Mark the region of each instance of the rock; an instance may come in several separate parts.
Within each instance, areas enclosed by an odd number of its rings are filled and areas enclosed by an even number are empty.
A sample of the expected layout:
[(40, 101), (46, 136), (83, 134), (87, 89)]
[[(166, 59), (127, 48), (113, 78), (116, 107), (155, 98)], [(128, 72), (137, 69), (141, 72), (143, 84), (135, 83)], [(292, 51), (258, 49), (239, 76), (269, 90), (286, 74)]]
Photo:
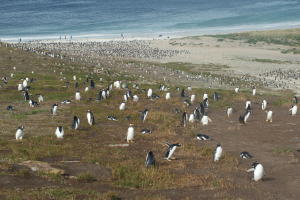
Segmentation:
[(36, 171), (41, 172), (53, 174), (61, 174), (59, 175), (65, 174), (65, 171), (61, 169), (50, 166), (47, 162), (35, 161), (29, 160), (18, 164), (24, 166), (25, 166), (29, 168), (33, 171), (36, 172)]

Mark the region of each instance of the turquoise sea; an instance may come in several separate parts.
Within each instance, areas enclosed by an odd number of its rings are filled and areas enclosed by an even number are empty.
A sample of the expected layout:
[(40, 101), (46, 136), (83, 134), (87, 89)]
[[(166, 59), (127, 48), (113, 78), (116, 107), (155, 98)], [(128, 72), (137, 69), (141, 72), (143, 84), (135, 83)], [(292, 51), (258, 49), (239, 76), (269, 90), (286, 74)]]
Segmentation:
[(180, 36), (219, 33), (236, 32), (248, 30), (257, 30), (300, 27), (300, 0), (289, 0), (285, 1), (281, 0), (86, 0), (0, 0), (0, 40), (16, 40), (21, 37), (22, 40), (45, 39), (55, 39), (67, 37), (80, 38), (120, 38), (122, 33), (124, 37), (137, 37)]

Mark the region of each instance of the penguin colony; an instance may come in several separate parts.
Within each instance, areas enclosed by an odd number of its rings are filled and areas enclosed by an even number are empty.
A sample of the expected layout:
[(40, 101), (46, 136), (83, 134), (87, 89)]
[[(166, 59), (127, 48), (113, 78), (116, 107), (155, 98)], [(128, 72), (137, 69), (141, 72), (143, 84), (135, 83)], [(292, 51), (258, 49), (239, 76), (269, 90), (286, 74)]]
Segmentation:
[[(159, 90), (166, 93), (164, 95), (166, 101), (171, 101), (173, 96), (180, 96), (182, 99), (182, 103), (188, 108), (195, 106), (194, 110), (190, 113), (176, 109), (175, 113), (182, 113), (178, 119), (179, 123), (182, 127), (186, 127), (190, 124), (197, 123), (207, 127), (210, 123), (216, 123), (209, 116), (209, 95), (205, 92), (201, 101), (197, 103), (197, 98), (196, 94), (191, 93), (192, 89), (190, 88), (180, 90), (179, 88), (172, 92), (165, 86), (160, 86)], [(125, 94), (120, 98), (119, 111), (124, 111), (126, 109), (126, 103), (131, 101), (136, 103), (139, 101), (140, 97), (132, 92), (129, 88), (128, 85), (119, 81), (115, 81), (106, 88), (100, 90), (95, 99), (97, 101), (101, 101), (109, 98), (112, 90), (124, 90)], [(24, 78), (21, 83), (17, 85), (17, 90), (21, 92), (25, 101), (28, 101), (30, 107), (32, 108), (36, 107), (45, 102), (44, 96), (41, 94), (37, 94), (35, 98), (31, 93), (30, 86), (34, 79)], [(246, 100), (244, 109), (239, 118), (234, 120), (242, 126), (250, 122), (249, 121), (253, 112), (253, 102)], [(175, 160), (176, 149), (182, 147), (182, 144), (174, 141), (175, 143), (164, 142), (167, 146), (164, 157), (166, 161), (170, 161)], [(253, 172), (253, 180), (258, 181), (262, 179), (264, 175), (264, 168), (262, 164), (256, 161), (251, 164), (251, 168), (246, 171), (249, 172)], [(266, 112), (266, 122), (272, 123), (273, 119), (273, 112), (269, 107), (268, 102), (264, 99), (261, 103), (261, 111)], [(224, 150), (220, 143), (217, 143), (212, 159), (216, 164), (222, 161), (222, 157)], [(134, 145), (135, 131), (135, 124), (129, 124), (126, 134), (126, 142)], [(144, 94), (143, 98), (149, 101), (153, 101), (160, 98), (160, 96), (154, 93), (156, 89), (148, 88), (148, 90), (143, 90)], [(154, 155), (156, 153), (152, 150), (147, 152), (146, 157), (145, 166), (148, 167), (155, 166), (157, 162)], [(86, 123), (92, 128), (96, 123), (94, 113), (90, 110), (86, 110)], [(152, 111), (146, 108), (142, 111), (139, 111), (140, 115), (140, 121), (142, 124), (149, 119)], [(61, 105), (59, 103), (55, 103), (51, 106), (49, 114), (51, 118), (55, 117), (59, 114)], [(55, 137), (61, 140), (65, 137), (64, 127), (58, 124), (54, 132)], [(81, 121), (77, 115), (74, 115), (72, 120), (71, 127), (74, 131), (80, 130)], [(23, 139), (25, 135), (25, 127), (22, 125), (17, 128), (15, 133), (15, 137), (18, 141)], [(298, 100), (296, 96), (292, 100), (292, 105), (289, 110), (291, 116), (295, 116), (297, 113), (297, 108)], [(75, 93), (74, 99), (78, 104), (84, 99), (84, 95), (82, 96), (78, 90), (79, 86), (77, 81), (75, 85), (76, 92)], [(195, 136), (198, 141), (212, 140), (211, 136), (200, 133)], [(224, 114), (224, 118), (231, 119), (235, 108), (228, 107)], [(94, 80), (89, 80), (89, 77), (86, 81), (90, 85), (84, 89), (85, 92), (89, 92), (90, 89), (95, 89), (96, 87)], [(242, 151), (239, 157), (243, 159), (253, 159), (253, 155), (246, 151)], [(144, 128), (139, 132), (142, 134), (155, 134), (150, 128)], [(214, 101), (218, 101), (223, 97), (215, 91), (211, 98)], [(107, 120), (116, 121), (117, 124), (118, 118), (115, 116), (111, 115), (106, 117)], [(235, 95), (239, 95), (240, 91), (240, 87), (236, 87), (233, 92)], [(72, 100), (66, 99), (61, 102), (61, 104), (68, 104), (72, 103)], [(8, 104), (7, 111), (14, 111), (14, 106)], [(252, 95), (256, 95), (256, 88), (253, 88)], [(73, 81), (79, 80), (74, 74)], [(132, 87), (139, 90), (138, 86), (134, 84)], [(130, 120), (132, 116), (127, 116), (126, 119)], [(36, 97), (37, 101), (34, 100)]]

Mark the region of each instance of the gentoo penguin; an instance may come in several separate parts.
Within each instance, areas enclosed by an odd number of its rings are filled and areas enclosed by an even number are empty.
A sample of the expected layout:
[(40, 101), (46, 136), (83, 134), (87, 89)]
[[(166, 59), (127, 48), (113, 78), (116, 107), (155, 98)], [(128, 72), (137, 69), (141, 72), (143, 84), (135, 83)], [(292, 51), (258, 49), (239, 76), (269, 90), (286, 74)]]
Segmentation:
[(251, 111), (251, 101), (247, 100), (245, 104), (245, 110), (248, 110), (250, 108)]
[(129, 91), (126, 91), (126, 95), (128, 99), (129, 98), (133, 99), (133, 95), (131, 90), (127, 90)]
[(202, 134), (197, 134), (197, 137), (195, 137), (199, 140), (210, 140), (210, 137), (208, 135)]
[(22, 91), (23, 89), (23, 85), (22, 84), (18, 84), (18, 91)]
[(85, 87), (85, 90), (83, 91), (88, 92), (89, 91), (89, 87)]
[(205, 93), (203, 95), (203, 100), (208, 99), (208, 95), (209, 94)]
[(214, 152), (214, 162), (220, 161), (218, 160), (221, 158), (223, 150), (220, 144), (217, 144), (216, 148)]
[(40, 94), (38, 94), (38, 102), (40, 103), (44, 101), (44, 99), (42, 95)]
[(58, 139), (62, 139), (64, 135), (64, 130), (62, 126), (58, 126), (55, 132), (55, 134)]
[(227, 110), (227, 114), (228, 118), (232, 115), (233, 111), (234, 110), (230, 107), (228, 107)]
[(62, 104), (70, 104), (71, 102), (71, 100), (65, 100), (60, 103)]
[(244, 159), (251, 159), (253, 156), (248, 152), (245, 151), (240, 153), (240, 157)]
[(18, 126), (15, 136), (17, 141), (18, 140), (22, 140), (24, 135), (24, 126), (20, 126), (19, 128)]
[(200, 109), (199, 110), (201, 115), (204, 115), (205, 111), (205, 108), (203, 102), (200, 102)]
[(125, 111), (125, 104), (126, 103), (122, 102), (119, 107), (119, 110), (123, 111), (124, 109)]
[(90, 80), (90, 88), (94, 89), (95, 87), (95, 82), (92, 80)]
[(76, 81), (77, 77), (76, 79), (76, 75), (73, 75), (73, 80)]
[(192, 114), (190, 114), (189, 118), (189, 122), (192, 123), (196, 122), (195, 121), (195, 116), (192, 112)]
[(263, 100), (261, 106), (262, 110), (265, 110), (267, 107), (267, 101), (265, 100)]
[(9, 105), (9, 107), (8, 105), (6, 109), (9, 111), (13, 111), (14, 109), (15, 108), (11, 105)]
[(123, 96), (123, 99), (126, 103), (128, 101), (128, 97), (125, 93)]
[(107, 116), (107, 119), (113, 121), (118, 121), (117, 117), (113, 116)]
[(115, 81), (113, 84), (115, 88), (120, 89), (121, 85), (121, 82), (119, 81)]
[(256, 161), (254, 163), (253, 161), (251, 168), (247, 170), (247, 172), (251, 172), (254, 171), (254, 175), (253, 179), (254, 181), (258, 181), (262, 179), (264, 175), (264, 169), (262, 165)]
[(250, 111), (247, 110), (244, 114), (239, 117), (239, 122), (243, 124), (247, 123), (247, 121), (250, 115)]
[(149, 129), (142, 129), (140, 132), (143, 134), (151, 134), (153, 132)]
[(294, 104), (298, 104), (298, 100), (297, 96), (294, 96), (292, 102)]
[(24, 89), (25, 88), (28, 86), (28, 82), (25, 78), (25, 81), (24, 79), (22, 85)]
[(23, 93), (24, 99), (25, 101), (29, 101), (30, 99), (29, 93), (26, 91)]
[(207, 98), (203, 100), (203, 104), (204, 108), (208, 108), (209, 104), (208, 98)]
[(147, 97), (150, 98), (152, 97), (153, 92), (151, 88), (149, 88), (147, 92)]
[(172, 157), (176, 149), (176, 148), (181, 146), (182, 145), (178, 143), (172, 144), (166, 143), (166, 144), (168, 147), (167, 152), (165, 154), (165, 159), (168, 159), (166, 160), (171, 161), (171, 159), (175, 159), (176, 158)]
[(193, 113), (195, 118), (196, 119), (200, 121), (201, 117), (200, 111), (198, 107), (196, 108), (195, 109)]
[(137, 95), (134, 95), (133, 97), (133, 101), (136, 102), (138, 102), (139, 98)]
[(195, 101), (196, 97), (195, 93), (194, 95), (193, 93), (191, 96), (190, 102), (191, 100), (191, 104), (192, 103)]
[(145, 163), (146, 167), (153, 166), (155, 166), (155, 160), (154, 155), (152, 151), (148, 152), (147, 154)]
[(204, 114), (201, 120), (202, 125), (208, 125), (209, 122), (213, 122), (212, 121), (206, 114)]
[(266, 122), (272, 122), (272, 116), (273, 112), (271, 111), (266, 111), (267, 115)]
[(169, 91), (167, 94), (166, 92), (165, 99), (168, 100), (171, 98), (171, 95)]
[(256, 94), (256, 88), (254, 86), (252, 90), (252, 95), (255, 96)]
[(34, 107), (38, 106), (38, 103), (35, 101), (30, 99), (29, 102), (30, 107)]
[(80, 123), (80, 119), (76, 116), (74, 116), (72, 124), (72, 129), (73, 129), (77, 130), (79, 127)]
[(146, 120), (149, 110), (147, 109), (146, 108), (143, 112), (142, 110), (141, 117), (142, 122), (144, 122)]
[(186, 95), (185, 94), (185, 90), (183, 88), (181, 92), (181, 97), (185, 97)]
[(89, 125), (91, 126), (95, 124), (95, 121), (93, 113), (89, 110), (87, 112), (87, 120)]
[(81, 98), (80, 92), (78, 90), (75, 94), (75, 100), (78, 100), (78, 102)]
[(182, 116), (181, 123), (183, 126), (184, 127), (186, 127), (186, 123), (188, 119), (188, 116), (186, 112), (183, 112)]
[(133, 142), (134, 136), (134, 129), (133, 124), (130, 124), (128, 129), (127, 132), (127, 138), (126, 139), (128, 143)]
[(288, 110), (291, 111), (292, 116), (295, 116), (297, 113), (297, 105), (292, 105), (290, 109)]
[(58, 104), (53, 104), (51, 108), (51, 111), (50, 111), (52, 115), (56, 115), (57, 114)]
[(234, 91), (236, 92), (234, 93), (238, 93), (239, 91), (239, 87), (236, 87)]

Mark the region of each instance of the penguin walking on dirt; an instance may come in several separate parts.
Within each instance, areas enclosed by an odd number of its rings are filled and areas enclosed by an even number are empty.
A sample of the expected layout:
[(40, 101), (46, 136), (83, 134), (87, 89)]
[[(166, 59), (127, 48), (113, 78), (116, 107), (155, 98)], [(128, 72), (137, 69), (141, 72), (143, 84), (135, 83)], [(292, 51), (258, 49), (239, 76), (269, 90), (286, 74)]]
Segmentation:
[(81, 96), (79, 91), (78, 90), (75, 94), (75, 100), (80, 101), (81, 100)]
[(272, 122), (272, 119), (273, 113), (270, 109), (269, 111), (266, 111), (267, 115), (266, 122)]
[(248, 119), (250, 116), (250, 111), (248, 110), (242, 115), (240, 115), (239, 120), (240, 123), (242, 124), (246, 124)]
[(221, 158), (223, 150), (220, 144), (217, 144), (216, 148), (214, 152), (214, 162), (220, 161), (218, 160)]
[(181, 119), (181, 125), (182, 123), (183, 127), (186, 127), (186, 124), (188, 120), (188, 114), (185, 112), (183, 112)]
[(165, 159), (168, 159), (166, 160), (171, 161), (171, 159), (175, 160), (177, 158), (173, 157), (172, 157), (177, 147), (181, 147), (181, 144), (177, 143), (173, 144), (166, 143), (166, 144), (168, 147), (167, 152), (165, 154)]
[(64, 135), (64, 130), (62, 126), (58, 126), (55, 132), (56, 137), (59, 139), (63, 139)]
[(125, 110), (125, 108), (126, 104), (123, 102), (122, 102), (119, 107), (120, 112), (121, 111)]
[(38, 96), (38, 102), (40, 103), (44, 101), (44, 99), (42, 95), (40, 94), (36, 95)]
[(147, 154), (145, 163), (146, 167), (155, 166), (155, 159), (154, 155), (152, 151), (148, 152)]
[(80, 119), (76, 116), (74, 116), (72, 124), (72, 129), (77, 130), (78, 130), (80, 123)]
[(147, 97), (150, 98), (152, 97), (153, 92), (151, 88), (149, 88), (147, 92)]
[(148, 115), (149, 110), (147, 109), (145, 109), (145, 110), (141, 112), (141, 119), (143, 123), (146, 119)]
[(263, 111), (266, 110), (267, 106), (267, 101), (265, 100), (263, 100), (261, 106), (261, 107)]
[(170, 92), (167, 92), (165, 96), (165, 99), (168, 100), (172, 97), (171, 96)]
[(95, 121), (93, 113), (89, 110), (87, 112), (87, 120), (89, 125), (91, 126), (95, 124)]
[(230, 118), (230, 116), (231, 116), (233, 112), (233, 108), (229, 107), (227, 109), (227, 117)]
[(262, 179), (264, 175), (264, 169), (262, 165), (263, 164), (261, 164), (256, 161), (254, 163), (253, 161), (251, 168), (246, 171), (248, 172), (252, 172), (252, 171), (254, 172), (253, 179), (254, 181), (258, 181)]
[(19, 128), (18, 126), (15, 136), (17, 141), (18, 140), (22, 140), (24, 135), (24, 126), (20, 126)]
[(52, 115), (56, 115), (57, 114), (58, 104), (53, 104), (51, 108), (50, 112)]
[(292, 116), (295, 116), (297, 113), (297, 105), (294, 104), (294, 106), (293, 104), (289, 110), (290, 111)]
[(135, 133), (134, 134), (134, 129), (133, 124), (130, 124), (128, 129), (127, 132), (127, 139), (126, 137), (127, 143), (133, 142)]
[(208, 125), (209, 122), (213, 122), (212, 121), (207, 115), (208, 114), (204, 114), (201, 120), (202, 125)]

